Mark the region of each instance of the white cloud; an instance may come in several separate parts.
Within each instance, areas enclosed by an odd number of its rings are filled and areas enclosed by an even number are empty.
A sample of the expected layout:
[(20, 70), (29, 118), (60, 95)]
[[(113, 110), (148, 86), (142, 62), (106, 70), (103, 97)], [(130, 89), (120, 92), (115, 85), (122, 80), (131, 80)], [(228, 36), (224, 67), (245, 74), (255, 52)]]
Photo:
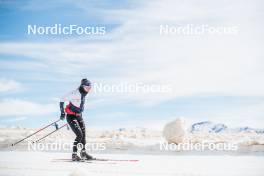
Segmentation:
[(22, 121), (28, 119), (28, 117), (23, 116), (19, 116), (21, 117), (9, 118), (2, 120), (2, 122), (15, 122)]
[(13, 80), (3, 79), (5, 78), (0, 78), (0, 92), (4, 92), (17, 91), (21, 90), (22, 87), (20, 83)]
[(258, 103), (255, 103), (250, 105), (244, 106), (243, 105), (239, 107), (234, 108), (220, 112), (219, 113), (218, 115), (214, 115), (214, 119), (218, 121), (219, 122), (221, 122), (233, 127), (246, 126), (257, 128), (264, 128), (264, 117), (263, 119), (264, 113), (263, 111), (264, 107), (264, 103), (262, 102)]
[(56, 112), (57, 109), (55, 104), (41, 104), (29, 101), (17, 99), (5, 99), (0, 101), (0, 116), (4, 117), (9, 116), (33, 116), (50, 114), (51, 113)]
[[(116, 10), (112, 16), (112, 10), (99, 9), (103, 19), (120, 21), (121, 25), (108, 35), (111, 41), (105, 40), (94, 42), (82, 40), (75, 40), (53, 43), (26, 43), (18, 42), (0, 43), (0, 53), (21, 55), (49, 65), (49, 69), (55, 72), (76, 76), (93, 74), (92, 80), (98, 82), (102, 81), (114, 83), (125, 82), (136, 82), (170, 84), (174, 90), (165, 94), (146, 94), (142, 93), (117, 95), (113, 94), (102, 94), (100, 98), (126, 99), (128, 101), (135, 100), (144, 104), (155, 104), (182, 96), (211, 95), (254, 96), (264, 96), (264, 84), (262, 80), (264, 76), (264, 68), (262, 46), (263, 33), (259, 29), (263, 28), (260, 13), (261, 1), (251, 1), (244, 4), (239, 1), (227, 1), (215, 2), (207, 0), (199, 4), (195, 1), (153, 1), (142, 4), (141, 8), (122, 10)], [(172, 36), (168, 37), (159, 35), (159, 25), (166, 23), (171, 25), (191, 23), (196, 24), (225, 25), (236, 25), (239, 29), (239, 34), (234, 36)], [(85, 9), (86, 4), (77, 4)]]

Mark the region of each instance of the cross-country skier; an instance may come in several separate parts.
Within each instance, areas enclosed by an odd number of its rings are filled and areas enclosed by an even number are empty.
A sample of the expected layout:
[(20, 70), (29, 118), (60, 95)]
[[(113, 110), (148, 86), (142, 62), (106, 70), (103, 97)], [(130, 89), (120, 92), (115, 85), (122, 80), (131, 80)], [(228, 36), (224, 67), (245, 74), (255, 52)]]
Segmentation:
[[(71, 91), (70, 93), (65, 96), (61, 98), (60, 105), (61, 116), (60, 117), (62, 121), (65, 117), (65, 111), (66, 113), (66, 119), (73, 132), (74, 132), (76, 136), (73, 146), (72, 160), (74, 161), (85, 160), (90, 160), (94, 159), (94, 158), (86, 153), (85, 148), (86, 141), (85, 126), (82, 116), (82, 113), (84, 109), (85, 99), (85, 97), (89, 92), (91, 88), (91, 83), (90, 81), (86, 79), (82, 79), (81, 81), (81, 85), (75, 90)], [(79, 155), (77, 148), (77, 144), (78, 144), (81, 143), (83, 147)], [(69, 102), (65, 109), (64, 108), (64, 102)]]

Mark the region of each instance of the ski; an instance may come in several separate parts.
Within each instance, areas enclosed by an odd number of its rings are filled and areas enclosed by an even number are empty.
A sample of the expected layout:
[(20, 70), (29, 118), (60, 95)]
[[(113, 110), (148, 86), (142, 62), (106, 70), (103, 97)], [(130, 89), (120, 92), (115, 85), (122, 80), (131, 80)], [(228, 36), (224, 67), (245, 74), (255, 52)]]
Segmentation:
[(118, 164), (115, 162), (96, 162), (96, 160), (87, 160), (73, 161), (71, 159), (63, 160), (57, 160), (55, 159), (50, 162), (62, 162), (77, 163), (83, 163), (98, 164)]
[[(106, 161), (119, 162), (137, 162), (140, 160), (130, 160), (116, 159), (110, 159), (96, 158), (97, 159), (87, 160), (79, 160), (82, 161), (88, 161), (86, 162), (92, 161), (90, 162), (95, 161), (104, 161), (108, 162)], [(53, 160), (60, 161), (73, 161), (70, 159), (65, 158), (61, 158), (59, 159), (55, 159)]]

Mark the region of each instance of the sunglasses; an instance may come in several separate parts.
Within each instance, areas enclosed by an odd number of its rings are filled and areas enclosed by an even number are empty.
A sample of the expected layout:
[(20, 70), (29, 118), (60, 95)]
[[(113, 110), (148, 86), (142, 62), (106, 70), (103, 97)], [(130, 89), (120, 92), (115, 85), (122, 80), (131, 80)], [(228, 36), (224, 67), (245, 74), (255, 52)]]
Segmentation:
[(84, 84), (83, 89), (88, 92), (91, 88), (91, 86), (85, 86)]

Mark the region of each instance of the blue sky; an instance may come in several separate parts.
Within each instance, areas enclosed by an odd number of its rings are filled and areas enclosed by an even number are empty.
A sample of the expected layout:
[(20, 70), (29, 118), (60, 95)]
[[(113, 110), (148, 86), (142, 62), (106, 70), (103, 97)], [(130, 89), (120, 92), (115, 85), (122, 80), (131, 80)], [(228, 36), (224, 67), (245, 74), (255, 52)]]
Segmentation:
[[(184, 118), (188, 123), (192, 123), (206, 120), (225, 123), (231, 126), (242, 126), (263, 127), (264, 118), (264, 85), (262, 80), (264, 75), (263, 51), (263, 5), (261, 1), (230, 1), (213, 2), (206, 0), (198, 4), (195, 0), (183, 1), (92, 1), (47, 1), (30, 0), (26, 1), (0, 1), (0, 112), (0, 125), (19, 125), (36, 128), (43, 124), (56, 119), (59, 115), (58, 101), (61, 96), (78, 86), (81, 78), (86, 77), (94, 83), (114, 84), (125, 83), (132, 84), (136, 83), (169, 85), (172, 89), (166, 93), (97, 93), (93, 92), (88, 96), (84, 116), (89, 128), (99, 128), (137, 127), (162, 128), (165, 123), (179, 117)], [(177, 25), (183, 25), (187, 24), (200, 25), (204, 24), (214, 26), (234, 26), (240, 31), (236, 35), (162, 36), (158, 33), (160, 24)], [(51, 26), (55, 24), (87, 26), (106, 26), (106, 35), (98, 37), (87, 36), (43, 35), (27, 35), (27, 25)]]

